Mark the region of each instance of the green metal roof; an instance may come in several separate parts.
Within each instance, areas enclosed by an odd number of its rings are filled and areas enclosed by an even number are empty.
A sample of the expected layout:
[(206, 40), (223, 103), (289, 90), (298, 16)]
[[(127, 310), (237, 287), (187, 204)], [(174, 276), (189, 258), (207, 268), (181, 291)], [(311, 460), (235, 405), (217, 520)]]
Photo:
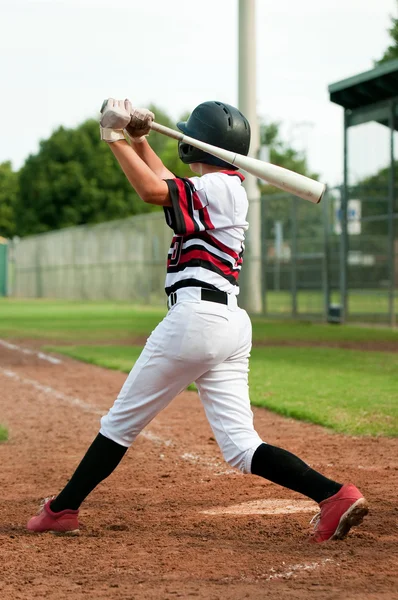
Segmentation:
[(366, 106), (372, 104), (398, 96), (398, 58), (379, 65), (373, 69), (338, 82), (329, 85), (328, 88), (331, 101), (347, 109), (353, 109)]

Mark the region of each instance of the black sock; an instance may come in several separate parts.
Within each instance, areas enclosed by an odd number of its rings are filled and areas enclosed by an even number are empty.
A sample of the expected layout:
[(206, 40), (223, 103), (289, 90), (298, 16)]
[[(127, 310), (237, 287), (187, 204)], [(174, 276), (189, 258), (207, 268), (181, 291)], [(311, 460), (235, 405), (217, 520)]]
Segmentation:
[(65, 487), (51, 503), (50, 506), (52, 511), (57, 512), (67, 509), (77, 510), (85, 499), (98, 484), (112, 473), (123, 457), (127, 450), (127, 448), (118, 444), (99, 433), (89, 448), (72, 477)]
[(281, 448), (263, 443), (256, 450), (253, 456), (251, 468), (251, 472), (256, 475), (260, 476), (282, 486), (298, 492), (310, 498), (319, 503), (335, 494), (341, 489), (342, 485), (325, 477), (311, 468), (299, 458), (293, 454)]

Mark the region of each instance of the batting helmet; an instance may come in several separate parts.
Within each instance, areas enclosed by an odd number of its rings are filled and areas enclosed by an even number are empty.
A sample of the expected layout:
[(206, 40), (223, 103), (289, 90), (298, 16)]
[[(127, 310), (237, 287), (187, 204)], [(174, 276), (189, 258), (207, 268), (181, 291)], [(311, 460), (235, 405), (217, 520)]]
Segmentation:
[[(187, 121), (177, 123), (177, 127), (185, 134), (199, 140), (239, 154), (248, 155), (250, 143), (250, 123), (238, 109), (230, 105), (216, 101), (207, 101), (197, 106), (193, 111)], [(184, 142), (179, 142), (178, 150), (180, 159), (186, 164), (190, 164), (198, 162), (236, 170), (237, 168), (222, 160), (192, 146)]]

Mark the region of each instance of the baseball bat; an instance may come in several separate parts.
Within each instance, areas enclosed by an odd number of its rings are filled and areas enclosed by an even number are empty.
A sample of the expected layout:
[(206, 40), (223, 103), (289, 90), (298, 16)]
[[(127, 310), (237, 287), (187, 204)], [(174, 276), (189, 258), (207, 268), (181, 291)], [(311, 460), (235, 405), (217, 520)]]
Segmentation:
[(269, 183), (282, 190), (293, 194), (301, 198), (316, 204), (320, 202), (326, 190), (326, 185), (307, 177), (287, 169), (250, 157), (232, 152), (187, 136), (180, 132), (152, 121), (151, 125), (151, 129), (157, 132), (177, 140), (191, 145), (246, 171), (251, 174)]

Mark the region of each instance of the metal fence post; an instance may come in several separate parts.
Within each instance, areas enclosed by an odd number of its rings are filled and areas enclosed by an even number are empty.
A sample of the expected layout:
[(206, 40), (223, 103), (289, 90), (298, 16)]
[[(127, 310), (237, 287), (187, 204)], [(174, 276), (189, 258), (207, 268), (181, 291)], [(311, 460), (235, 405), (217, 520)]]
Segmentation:
[(327, 191), (323, 200), (322, 211), (323, 228), (324, 238), (324, 254), (322, 266), (322, 276), (324, 300), (324, 317), (326, 322), (328, 320), (330, 305), (331, 307), (331, 279), (330, 250), (330, 223), (329, 219), (330, 203), (330, 199), (331, 197), (328, 191)]
[(395, 327), (396, 323), (395, 308), (395, 240), (394, 211), (395, 189), (395, 175), (394, 152), (394, 146), (395, 104), (393, 100), (390, 102), (389, 113), (390, 143), (390, 164), (388, 186), (388, 259), (389, 281), (389, 320), (391, 327)]
[(348, 315), (347, 288), (347, 269), (348, 247), (347, 209), (348, 203), (348, 191), (349, 187), (348, 176), (348, 112), (347, 108), (344, 113), (344, 179), (341, 197), (341, 229), (340, 252), (340, 279), (341, 313), (341, 322), (345, 322)]

